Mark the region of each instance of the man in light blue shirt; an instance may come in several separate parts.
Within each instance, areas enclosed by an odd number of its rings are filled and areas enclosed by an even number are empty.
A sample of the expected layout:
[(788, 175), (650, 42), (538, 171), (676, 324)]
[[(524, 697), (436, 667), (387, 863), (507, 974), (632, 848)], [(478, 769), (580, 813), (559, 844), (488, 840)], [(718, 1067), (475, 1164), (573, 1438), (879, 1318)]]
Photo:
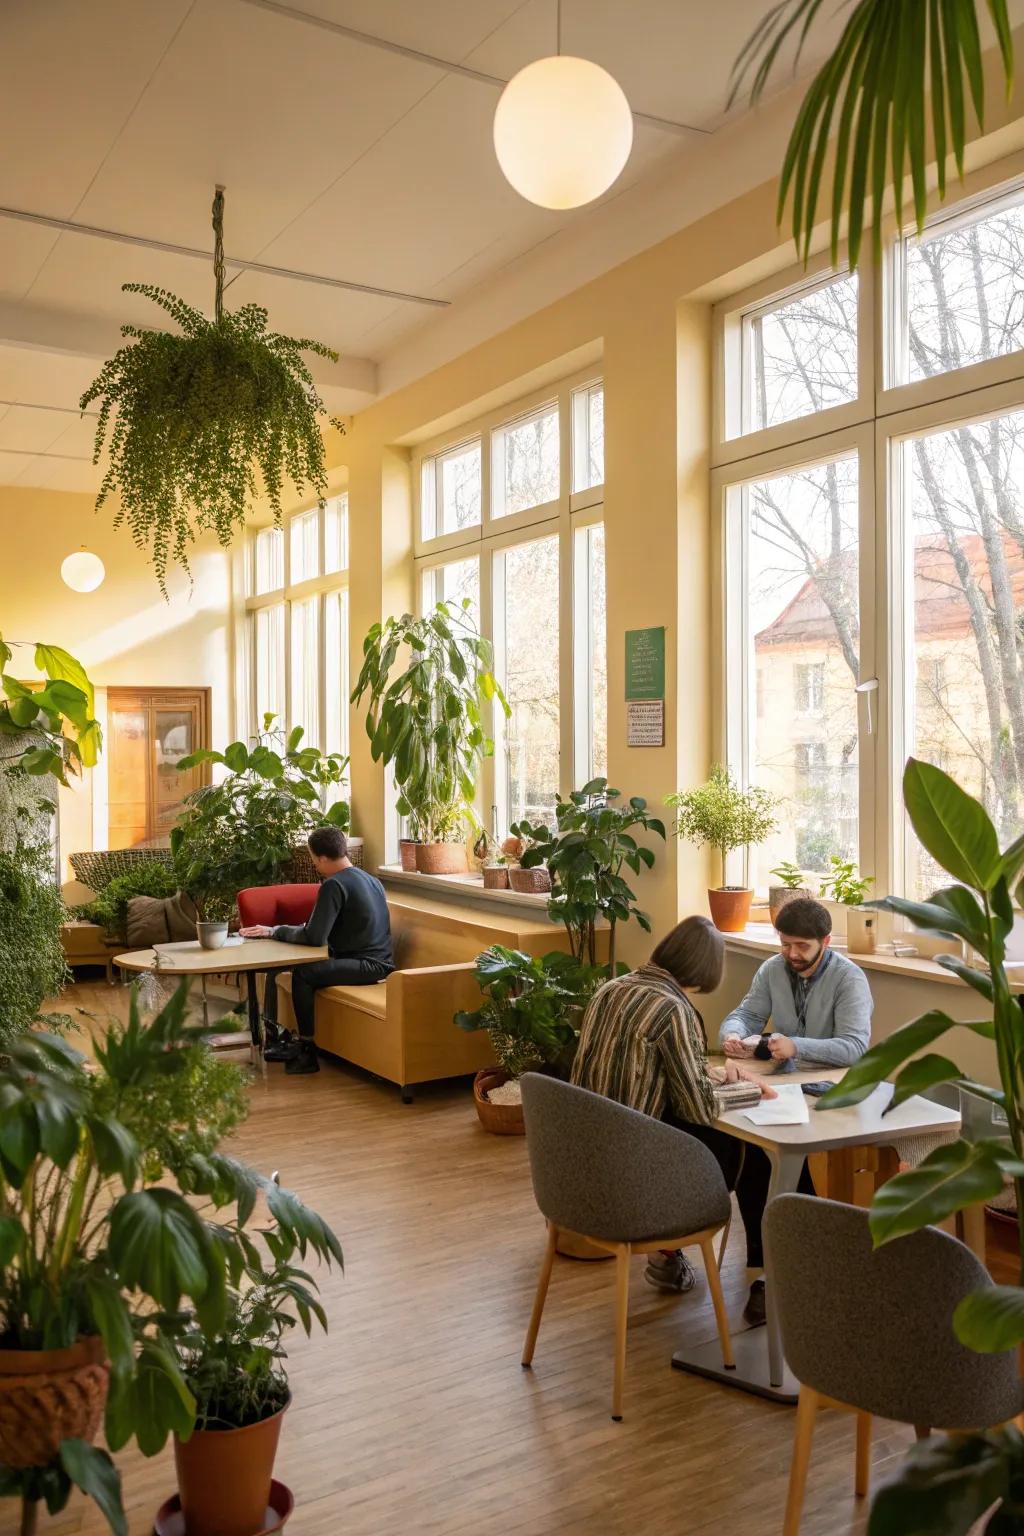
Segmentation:
[(865, 974), (855, 963), (830, 948), (831, 918), (827, 908), (812, 899), (797, 899), (783, 906), (777, 920), (781, 952), (761, 965), (745, 998), (726, 1018), (720, 1028), (720, 1046), (728, 1057), (752, 1057), (762, 1035), (773, 1058), (782, 1066), (792, 1058), (801, 1067), (817, 1064), (830, 1067), (848, 1067), (864, 1054), (869, 1045), (873, 1001)]

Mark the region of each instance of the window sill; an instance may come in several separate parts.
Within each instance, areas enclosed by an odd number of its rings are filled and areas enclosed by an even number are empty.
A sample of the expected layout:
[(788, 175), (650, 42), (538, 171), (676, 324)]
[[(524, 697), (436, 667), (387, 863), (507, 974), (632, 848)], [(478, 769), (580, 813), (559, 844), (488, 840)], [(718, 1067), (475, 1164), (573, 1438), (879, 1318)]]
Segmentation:
[(378, 866), (377, 875), (385, 886), (417, 891), (422, 894), (477, 905), (482, 903), (497, 908), (525, 910), (536, 916), (546, 916), (547, 895), (515, 892), (509, 889), (501, 890), (484, 889), (482, 876), (476, 874), (454, 875), (431, 875), (405, 871), (399, 864)]
[[(867, 972), (875, 971), (908, 978), (915, 978), (957, 987), (966, 986), (957, 976), (930, 959), (920, 956), (897, 956), (883, 951), (868, 955), (846, 956)], [(771, 923), (750, 923), (742, 933), (725, 935), (725, 949), (767, 957), (779, 952), (778, 937)], [(841, 939), (833, 940), (833, 946), (839, 953), (846, 954), (846, 945)], [(1024, 989), (1024, 973), (1020, 980), (1011, 983), (1015, 991)]]

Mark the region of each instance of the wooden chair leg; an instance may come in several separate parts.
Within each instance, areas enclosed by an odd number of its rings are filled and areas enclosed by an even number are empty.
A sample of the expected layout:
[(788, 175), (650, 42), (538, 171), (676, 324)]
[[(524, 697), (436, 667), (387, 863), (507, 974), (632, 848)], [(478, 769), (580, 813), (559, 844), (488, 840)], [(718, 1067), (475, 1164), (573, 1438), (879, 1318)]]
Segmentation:
[(731, 1340), (727, 1313), (721, 1286), (719, 1266), (715, 1256), (712, 1238), (708, 1238), (700, 1245), (715, 1313), (718, 1332), (721, 1345), (724, 1365), (728, 1369), (736, 1368)]
[(721, 1271), (731, 1230), (732, 1219), (730, 1215), (722, 1230), (717, 1257), (717, 1262), (720, 1273)]
[(872, 1417), (869, 1413), (858, 1411), (856, 1417), (855, 1495), (862, 1498), (868, 1495), (870, 1487), (870, 1473), (872, 1422)]
[(815, 1422), (819, 1401), (818, 1393), (805, 1386), (801, 1386), (797, 1409), (794, 1444), (783, 1532), (783, 1536), (799, 1536), (800, 1526)]
[(547, 1243), (532, 1312), (525, 1341), (521, 1363), (525, 1368), (531, 1365), (553, 1265), (558, 1237), (558, 1230), (554, 1225), (548, 1223)]
[(915, 1435), (918, 1442), (928, 1439), (931, 1433), (931, 1426), (923, 1425), (915, 1425)]
[(616, 1249), (615, 1326), (615, 1344), (612, 1419), (617, 1422), (621, 1421), (622, 1413), (628, 1319), (629, 1293), (629, 1270), (631, 1255), (630, 1244), (623, 1244)]

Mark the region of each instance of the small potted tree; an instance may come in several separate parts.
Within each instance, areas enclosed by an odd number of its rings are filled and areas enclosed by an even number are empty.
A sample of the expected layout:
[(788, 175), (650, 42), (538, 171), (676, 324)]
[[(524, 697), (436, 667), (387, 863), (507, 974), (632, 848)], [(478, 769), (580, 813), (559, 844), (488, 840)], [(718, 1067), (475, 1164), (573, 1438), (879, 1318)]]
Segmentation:
[(491, 700), (508, 715), (508, 704), (493, 674), (491, 646), (479, 634), (469, 615), (469, 599), (458, 607), (442, 602), (420, 619), (408, 613), (372, 626), (364, 641), (362, 667), (351, 697), (355, 704), (367, 699), (366, 728), (374, 761), (391, 766), (399, 793), (398, 813), (414, 822), (419, 840), (415, 846), (416, 869), (423, 874), (460, 874), (469, 868), (463, 836), (467, 822), (475, 820), (472, 807), (480, 761), (493, 753), (493, 741), (485, 731), (485, 710)]
[(677, 835), (699, 847), (706, 845), (717, 849), (721, 862), (722, 884), (708, 892), (711, 915), (716, 926), (725, 933), (742, 932), (748, 920), (753, 893), (747, 886), (730, 886), (725, 883), (727, 858), (730, 851), (762, 843), (776, 827), (775, 809), (776, 797), (756, 786), (740, 789), (727, 766), (715, 764), (705, 786), (668, 796), (667, 803), (677, 810)]
[(545, 1067), (567, 1076), (575, 1049), (582, 1007), (606, 974), (603, 968), (583, 965), (573, 956), (560, 951), (538, 958), (497, 945), (483, 952), (476, 961), (476, 978), (486, 999), (478, 1010), (457, 1012), (454, 1023), (466, 1031), (486, 1029), (499, 1066), (480, 1070), (474, 1082), (474, 1099), (480, 1123), (493, 1134), (523, 1134), (524, 1126), (518, 1078), (527, 1071)]
[(778, 883), (769, 885), (768, 900), (770, 919), (774, 926), (780, 911), (789, 902), (796, 899), (810, 897), (812, 893), (810, 888), (805, 882), (803, 871), (792, 862), (784, 861), (771, 871)]
[(820, 882), (820, 894), (832, 900), (845, 908), (847, 935), (847, 949), (850, 954), (873, 954), (876, 947), (877, 912), (863, 903), (873, 882), (870, 877), (858, 877), (856, 863), (835, 854), (830, 857), (829, 870)]

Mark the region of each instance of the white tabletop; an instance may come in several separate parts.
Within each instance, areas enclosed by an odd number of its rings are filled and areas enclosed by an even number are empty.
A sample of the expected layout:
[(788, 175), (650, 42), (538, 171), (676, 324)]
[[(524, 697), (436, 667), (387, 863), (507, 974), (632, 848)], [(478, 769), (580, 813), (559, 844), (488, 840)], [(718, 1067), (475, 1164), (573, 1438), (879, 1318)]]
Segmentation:
[(246, 939), (235, 942), (231, 940), (219, 949), (204, 949), (197, 940), (164, 944), (115, 956), (113, 963), (127, 970), (142, 971), (158, 971), (164, 975), (203, 975), (262, 970), (299, 965), (329, 958), (328, 948), (292, 944), (268, 939)]
[[(884, 1113), (892, 1097), (893, 1083), (881, 1083), (862, 1102), (845, 1108), (818, 1110), (819, 1099), (809, 1098), (809, 1122), (795, 1125), (754, 1125), (741, 1109), (730, 1110), (717, 1117), (716, 1126), (730, 1134), (774, 1152), (820, 1152), (849, 1146), (882, 1145), (913, 1135), (958, 1130), (962, 1121), (958, 1112), (917, 1095), (910, 1098), (889, 1113)], [(750, 1061), (743, 1066), (760, 1071), (773, 1085), (810, 1081), (839, 1081), (845, 1074), (845, 1070), (811, 1065), (793, 1072), (775, 1075), (772, 1063)]]

